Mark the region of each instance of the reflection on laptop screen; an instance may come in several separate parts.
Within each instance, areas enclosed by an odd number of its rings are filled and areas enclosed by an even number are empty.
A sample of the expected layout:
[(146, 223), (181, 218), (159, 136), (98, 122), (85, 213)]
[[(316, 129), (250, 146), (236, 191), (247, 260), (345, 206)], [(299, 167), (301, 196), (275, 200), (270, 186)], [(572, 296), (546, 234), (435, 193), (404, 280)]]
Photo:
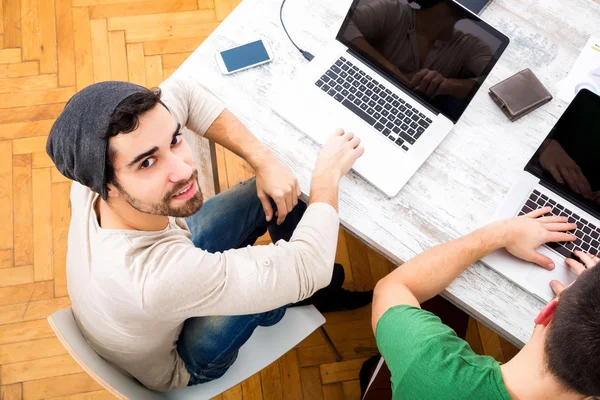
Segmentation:
[(535, 175), (561, 192), (578, 200), (588, 207), (593, 212), (600, 213), (600, 165), (597, 158), (600, 153), (600, 119), (598, 115), (600, 108), (600, 97), (587, 90), (581, 90), (574, 99), (526, 166), (526, 170)]
[(417, 95), (451, 120), (456, 122), (508, 44), (508, 38), (459, 5), (449, 0), (414, 0), (409, 3), (405, 0), (355, 0), (338, 35), (337, 39), (380, 68), (382, 72)]

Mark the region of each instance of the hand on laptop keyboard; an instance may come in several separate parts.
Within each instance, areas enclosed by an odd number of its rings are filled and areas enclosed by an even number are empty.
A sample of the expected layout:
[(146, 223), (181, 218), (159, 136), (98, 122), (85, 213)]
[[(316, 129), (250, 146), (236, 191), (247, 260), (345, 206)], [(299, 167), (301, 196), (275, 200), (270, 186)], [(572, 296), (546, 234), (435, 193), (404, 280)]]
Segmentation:
[(505, 249), (515, 256), (527, 261), (535, 263), (547, 269), (554, 269), (554, 264), (551, 259), (537, 252), (536, 249), (543, 244), (550, 242), (571, 242), (577, 240), (576, 236), (566, 232), (576, 229), (575, 223), (569, 223), (567, 217), (559, 216), (546, 215), (551, 211), (551, 207), (545, 207), (530, 212), (522, 216), (505, 221), (509, 225), (507, 231), (510, 236)]

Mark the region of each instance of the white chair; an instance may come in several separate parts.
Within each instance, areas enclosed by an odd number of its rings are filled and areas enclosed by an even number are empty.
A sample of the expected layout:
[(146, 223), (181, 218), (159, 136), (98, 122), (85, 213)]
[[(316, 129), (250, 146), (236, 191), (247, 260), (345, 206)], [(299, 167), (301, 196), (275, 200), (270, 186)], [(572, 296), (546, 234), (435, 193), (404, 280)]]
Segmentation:
[(248, 341), (241, 348), (237, 359), (227, 372), (220, 378), (211, 382), (164, 393), (149, 390), (133, 378), (123, 373), (97, 354), (85, 339), (74, 318), (71, 308), (61, 309), (48, 317), (49, 324), (63, 345), (74, 359), (88, 374), (108, 391), (119, 399), (142, 400), (154, 400), (169, 399), (176, 400), (199, 399), (209, 399), (225, 391), (253, 375), (275, 361), (323, 324), (326, 319), (312, 306), (302, 306), (288, 309), (283, 319), (273, 327), (258, 327)]

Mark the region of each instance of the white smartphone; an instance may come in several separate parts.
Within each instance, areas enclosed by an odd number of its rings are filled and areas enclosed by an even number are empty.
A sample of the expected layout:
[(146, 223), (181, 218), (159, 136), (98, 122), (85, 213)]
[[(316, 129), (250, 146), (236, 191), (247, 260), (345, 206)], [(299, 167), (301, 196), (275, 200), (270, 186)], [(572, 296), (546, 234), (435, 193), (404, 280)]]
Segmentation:
[(273, 57), (271, 49), (265, 41), (261, 39), (255, 41), (218, 52), (215, 55), (217, 64), (223, 74), (229, 74), (240, 71), (272, 61)]

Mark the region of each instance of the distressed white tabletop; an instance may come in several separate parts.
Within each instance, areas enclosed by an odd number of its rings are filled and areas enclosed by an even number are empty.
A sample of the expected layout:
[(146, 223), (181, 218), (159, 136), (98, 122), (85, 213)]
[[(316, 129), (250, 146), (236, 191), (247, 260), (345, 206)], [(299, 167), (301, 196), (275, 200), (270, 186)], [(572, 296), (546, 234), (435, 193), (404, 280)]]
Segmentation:
[[(408, 259), (440, 243), (463, 235), (487, 223), (508, 191), (513, 181), (567, 105), (556, 97), (555, 83), (565, 77), (591, 33), (600, 28), (600, 3), (590, 0), (493, 0), (481, 17), (510, 37), (511, 43), (457, 125), (396, 197), (388, 199), (353, 172), (345, 177), (340, 185), (340, 215), (343, 226), (395, 262)], [(304, 194), (309, 193), (311, 173), (319, 147), (271, 110), (270, 99), (280, 81), (290, 79), (308, 63), (286, 38), (279, 21), (280, 0), (244, 0), (175, 73), (194, 76), (224, 101), (228, 106), (298, 177)], [(544, 304), (480, 263), (476, 263), (465, 272), (443, 293), (447, 298), (518, 346), (527, 341), (534, 327), (533, 318)], [(288, 0), (284, 9), (284, 20), (289, 32), (300, 47), (317, 54), (334, 38), (350, 5), (351, 0)], [(530, 67), (555, 97), (553, 101), (516, 122), (510, 123), (486, 93), (490, 86), (526, 67)], [(274, 61), (268, 64), (228, 76), (221, 75), (215, 62), (215, 52), (260, 37), (267, 39), (274, 51)]]

